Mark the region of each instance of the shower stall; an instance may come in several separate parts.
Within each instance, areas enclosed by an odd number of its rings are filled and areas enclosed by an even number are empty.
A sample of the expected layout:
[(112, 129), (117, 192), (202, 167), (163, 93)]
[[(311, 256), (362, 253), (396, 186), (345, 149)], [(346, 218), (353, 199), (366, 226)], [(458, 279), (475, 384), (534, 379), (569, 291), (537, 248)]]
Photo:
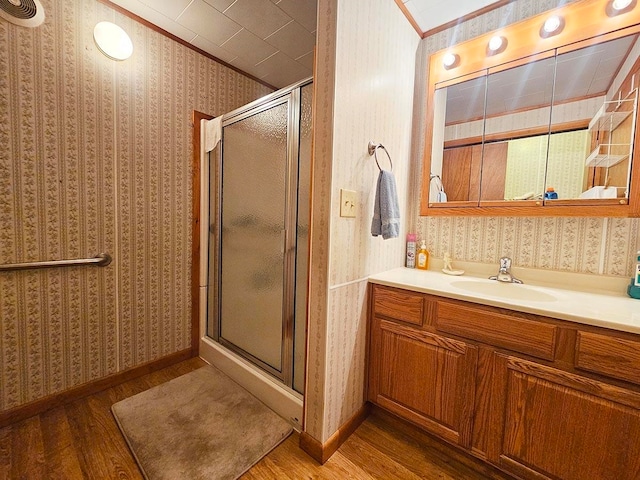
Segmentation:
[(207, 246), (206, 318), (202, 320), (201, 356), (222, 370), (283, 416), (300, 424), (304, 382), (308, 264), (312, 84), (310, 79), (286, 88), (222, 116), (221, 141), (217, 149), (204, 157), (208, 162), (208, 233), (200, 243)]

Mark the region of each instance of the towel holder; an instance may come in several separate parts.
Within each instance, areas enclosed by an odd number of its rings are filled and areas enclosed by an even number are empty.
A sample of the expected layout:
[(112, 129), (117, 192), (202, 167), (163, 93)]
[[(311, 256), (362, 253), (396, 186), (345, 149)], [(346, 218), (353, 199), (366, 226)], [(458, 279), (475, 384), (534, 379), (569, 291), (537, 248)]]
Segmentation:
[(380, 171), (382, 171), (382, 169), (377, 158), (377, 149), (381, 148), (381, 149), (385, 151), (389, 160), (390, 165), (390, 169), (392, 172), (393, 168), (393, 164), (390, 156), (384, 145), (375, 143), (370, 141), (368, 145), (368, 152), (370, 156), (373, 155), (375, 159), (375, 161)]

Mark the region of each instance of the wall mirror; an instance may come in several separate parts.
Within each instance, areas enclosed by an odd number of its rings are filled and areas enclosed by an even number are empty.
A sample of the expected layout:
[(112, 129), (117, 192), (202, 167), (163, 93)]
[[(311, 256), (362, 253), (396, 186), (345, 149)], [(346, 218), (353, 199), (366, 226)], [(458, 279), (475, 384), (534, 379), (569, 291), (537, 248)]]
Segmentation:
[[(635, 8), (635, 2), (619, 11), (612, 10), (612, 1), (581, 1), (434, 54), (430, 61), (428, 115), (421, 212), (425, 215), (640, 216), (640, 162), (634, 170), (634, 156), (640, 158), (639, 137), (636, 133), (638, 118), (638, 83), (640, 79), (640, 8)], [(545, 38), (541, 25), (553, 15), (560, 19), (561, 32)], [(502, 44), (495, 53), (489, 47), (489, 42), (500, 37)], [(448, 67), (442, 61), (451, 56)]]

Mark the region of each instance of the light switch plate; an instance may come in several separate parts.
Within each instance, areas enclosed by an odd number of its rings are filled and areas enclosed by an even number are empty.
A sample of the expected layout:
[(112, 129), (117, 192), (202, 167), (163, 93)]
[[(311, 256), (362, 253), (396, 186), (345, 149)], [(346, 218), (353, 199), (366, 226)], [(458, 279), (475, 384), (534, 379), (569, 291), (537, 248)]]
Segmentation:
[(341, 189), (340, 200), (340, 217), (347, 217), (351, 218), (356, 217), (356, 192), (351, 190)]

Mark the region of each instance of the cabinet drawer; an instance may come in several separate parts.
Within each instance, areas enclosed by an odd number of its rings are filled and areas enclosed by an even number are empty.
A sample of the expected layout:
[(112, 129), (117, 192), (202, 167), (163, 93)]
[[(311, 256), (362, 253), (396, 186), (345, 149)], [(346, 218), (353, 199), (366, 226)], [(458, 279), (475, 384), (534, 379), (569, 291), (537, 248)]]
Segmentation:
[(424, 312), (424, 298), (422, 294), (393, 288), (374, 285), (373, 290), (374, 299), (373, 306), (374, 315), (382, 316), (420, 326), (423, 324)]
[(470, 307), (443, 301), (438, 301), (437, 308), (436, 328), (439, 330), (507, 349), (547, 360), (553, 360), (555, 355), (555, 341), (557, 326), (511, 316), (475, 307)]
[(635, 383), (640, 385), (640, 342), (589, 332), (578, 332), (575, 367), (592, 372)]

